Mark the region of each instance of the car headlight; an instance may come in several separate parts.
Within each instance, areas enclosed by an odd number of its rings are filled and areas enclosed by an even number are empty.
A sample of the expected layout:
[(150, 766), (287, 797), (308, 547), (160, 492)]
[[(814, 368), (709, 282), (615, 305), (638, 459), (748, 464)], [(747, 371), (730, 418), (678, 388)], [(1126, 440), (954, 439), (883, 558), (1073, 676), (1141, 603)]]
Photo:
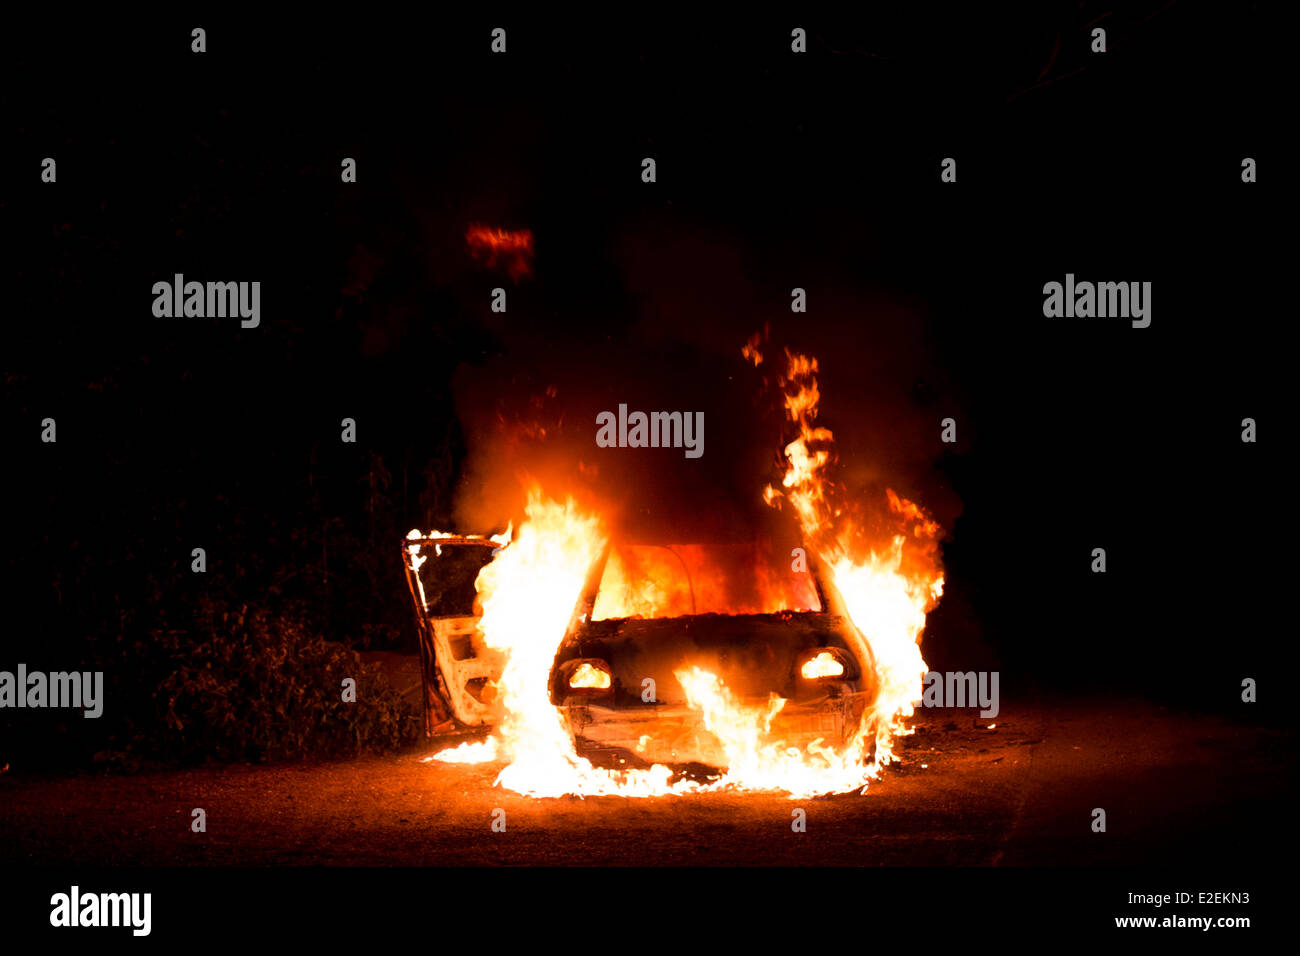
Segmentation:
[(581, 661), (569, 672), (568, 685), (571, 689), (608, 689), (611, 685), (611, 676), (608, 666), (603, 661), (593, 659)]
[(844, 664), (835, 654), (828, 650), (823, 650), (808, 658), (802, 665), (800, 671), (802, 678), (813, 680), (828, 678), (838, 678), (843, 676), (845, 672)]

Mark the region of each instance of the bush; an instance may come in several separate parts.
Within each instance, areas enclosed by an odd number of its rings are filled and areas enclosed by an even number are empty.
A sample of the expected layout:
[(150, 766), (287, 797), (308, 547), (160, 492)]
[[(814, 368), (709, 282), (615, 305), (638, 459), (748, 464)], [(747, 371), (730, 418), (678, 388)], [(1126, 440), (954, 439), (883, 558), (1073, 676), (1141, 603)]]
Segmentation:
[[(159, 756), (170, 759), (275, 760), (387, 751), (416, 740), (420, 722), (374, 667), (364, 664), (356, 652), (314, 634), (302, 612), (233, 607), (205, 599), (194, 610), (192, 625), (183, 629), (161, 629), (153, 634), (159, 652), (171, 662), (155, 693), (161, 730), (155, 736)], [(342, 700), (344, 678), (356, 681), (356, 702)]]

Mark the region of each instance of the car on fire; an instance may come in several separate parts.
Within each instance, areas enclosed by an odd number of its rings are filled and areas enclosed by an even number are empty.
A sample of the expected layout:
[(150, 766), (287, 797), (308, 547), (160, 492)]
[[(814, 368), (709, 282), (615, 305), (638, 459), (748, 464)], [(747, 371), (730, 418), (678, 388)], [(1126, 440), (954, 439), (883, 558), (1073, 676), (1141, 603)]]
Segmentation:
[[(772, 739), (803, 748), (816, 741), (841, 747), (857, 730), (880, 690), (870, 644), (848, 616), (841, 596), (812, 550), (781, 548), (759, 542), (666, 543), (621, 541), (607, 544), (592, 565), (556, 653), (549, 684), (551, 701), (563, 715), (579, 753), (607, 766), (694, 765), (722, 768), (728, 763), (720, 741), (706, 727), (703, 711), (689, 702), (679, 674), (691, 666), (713, 673), (738, 701), (761, 708), (776, 695), (786, 700), (769, 725)], [(505, 537), (412, 534), (403, 543), (404, 564), (418, 622), (427, 736), (493, 727), (503, 717), (497, 684), (506, 660), (484, 641), (474, 583), (478, 573), (506, 544)]]

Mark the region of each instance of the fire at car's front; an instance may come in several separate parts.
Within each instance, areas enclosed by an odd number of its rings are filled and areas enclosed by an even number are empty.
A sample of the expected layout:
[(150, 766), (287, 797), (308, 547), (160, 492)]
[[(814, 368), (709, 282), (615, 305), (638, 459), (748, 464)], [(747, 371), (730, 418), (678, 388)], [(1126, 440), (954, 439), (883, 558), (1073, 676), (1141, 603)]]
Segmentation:
[[(437, 757), (450, 760), (505, 760), (497, 784), (533, 796), (617, 794), (643, 796), (723, 788), (783, 791), (795, 797), (863, 789), (893, 757), (893, 743), (920, 697), (925, 665), (918, 645), (928, 612), (941, 596), (943, 579), (936, 547), (939, 528), (920, 507), (888, 490), (885, 505), (860, 511), (826, 472), (833, 459), (833, 435), (817, 424), (816, 360), (790, 353), (776, 381), (797, 435), (784, 449), (787, 466), (780, 488), (767, 487), (763, 498), (775, 508), (788, 504), (811, 555), (818, 562), (834, 606), (814, 605), (796, 592), (814, 586), (793, 555), (775, 578), (754, 581), (754, 593), (724, 593), (721, 613), (710, 614), (709, 579), (692, 572), (690, 552), (674, 547), (660, 560), (681, 565), (682, 574), (628, 575), (652, 586), (601, 588), (593, 606), (583, 605), (610, 534), (599, 518), (568, 499), (561, 504), (534, 488), (515, 538), (478, 576), (484, 642), (507, 660), (497, 688), (505, 712), (489, 744), (469, 744)], [(619, 717), (647, 713), (646, 732), (617, 739), (650, 766), (599, 767), (575, 750), (575, 739), (593, 740), (595, 716)], [(726, 770), (710, 783), (680, 775), (668, 764), (692, 748), (712, 754), (706, 762)], [(816, 615), (842, 616), (843, 627), (822, 627)], [(756, 339), (744, 351), (756, 367), (763, 362)], [(690, 629), (658, 621), (673, 616), (695, 619)], [(683, 579), (687, 580), (685, 599), (679, 582), (660, 594), (653, 585)], [(780, 614), (811, 615), (792, 627)], [(617, 607), (603, 610), (599, 602), (608, 593)], [(654, 703), (640, 698), (650, 678)], [(828, 722), (826, 727), (798, 723), (809, 718)], [(672, 738), (674, 726), (695, 737)]]
[(844, 616), (813, 610), (784, 610), (772, 613), (708, 613), (656, 618), (615, 618), (581, 622), (562, 647), (551, 680), (552, 699), (564, 715), (581, 751), (610, 766), (701, 764), (722, 769), (738, 764), (744, 747), (734, 732), (784, 748), (845, 747), (852, 741), (877, 692), (874, 662), (859, 649), (864, 645)]

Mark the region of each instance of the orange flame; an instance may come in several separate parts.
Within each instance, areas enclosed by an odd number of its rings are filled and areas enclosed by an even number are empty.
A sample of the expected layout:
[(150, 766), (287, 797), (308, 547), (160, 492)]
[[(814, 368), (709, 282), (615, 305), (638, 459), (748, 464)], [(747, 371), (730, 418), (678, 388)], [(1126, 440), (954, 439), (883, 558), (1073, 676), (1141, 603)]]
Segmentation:
[[(935, 543), (942, 529), (919, 506), (886, 488), (888, 510), (904, 523), (883, 542), (871, 543), (872, 536), (848, 509), (834, 504), (846, 490), (826, 474), (833, 465), (833, 433), (815, 424), (820, 398), (817, 359), (786, 350), (787, 368), (780, 380), (787, 417), (798, 427), (798, 436), (785, 447), (787, 465), (782, 485), (798, 516), (806, 540), (817, 549), (830, 570), (852, 620), (865, 637), (876, 662), (880, 691), (875, 707), (865, 715), (859, 733), (864, 743), (874, 726), (875, 766), (883, 766), (893, 759), (893, 737), (910, 733), (903, 723), (922, 696), (922, 681), (927, 668), (918, 645), (927, 614), (942, 594), (943, 578)], [(769, 488), (764, 500), (778, 504), (781, 493)]]
[(582, 662), (574, 671), (569, 680), (569, 687), (574, 688), (587, 688), (604, 689), (610, 687), (610, 676), (608, 672), (600, 669), (587, 662)]
[(499, 685), (505, 715), (487, 742), (469, 743), (433, 756), (443, 762), (483, 762), (503, 758), (510, 761), (497, 777), (496, 784), (529, 796), (608, 794), (643, 796), (681, 791), (670, 784), (671, 770), (659, 764), (647, 770), (614, 771), (596, 767), (576, 753), (560, 712), (549, 700), (549, 678), (553, 662), (590, 567), (604, 545), (605, 534), (598, 519), (580, 510), (571, 499), (562, 505), (542, 497), (540, 489), (532, 489), (526, 508), (527, 518), (510, 544), (480, 572), (476, 584), (484, 611), (480, 624), (487, 645), (507, 654)]
[(512, 230), (496, 229), (473, 223), (467, 230), (466, 239), (471, 257), (477, 260), (481, 259), (488, 268), (495, 268), (500, 264), (504, 264), (511, 279), (516, 282), (532, 274), (533, 236), (531, 230)]
[(793, 610), (818, 610), (818, 598), (810, 577), (777, 573), (765, 559), (749, 554), (742, 571), (754, 579), (744, 582), (752, 586), (750, 594), (743, 593), (735, 570), (720, 565), (717, 550), (702, 545), (681, 544), (670, 547), (626, 546), (612, 550), (602, 575), (591, 620), (673, 617), (695, 614), (762, 614)]
[[(833, 432), (815, 424), (820, 399), (816, 359), (787, 351), (787, 368), (778, 380), (788, 418), (799, 432), (785, 448), (786, 466), (780, 489), (767, 487), (763, 498), (774, 508), (789, 500), (802, 527), (805, 542), (819, 554), (848, 614), (866, 641), (859, 657), (875, 664), (879, 693), (844, 746), (836, 749), (817, 739), (801, 750), (773, 737), (772, 725), (786, 701), (773, 693), (762, 705), (738, 699), (714, 674), (694, 665), (673, 672), (708, 731), (717, 738), (728, 761), (724, 775), (712, 784), (673, 778), (671, 768), (657, 764), (648, 769), (610, 770), (596, 767), (577, 754), (562, 715), (548, 697), (551, 668), (593, 561), (606, 544), (601, 520), (579, 509), (571, 499), (561, 506), (533, 488), (526, 509), (527, 518), (513, 538), (481, 572), (476, 583), (484, 612), (480, 624), (487, 645), (504, 653), (507, 660), (498, 685), (506, 715), (487, 741), (463, 745), (430, 758), (450, 762), (508, 761), (496, 784), (529, 796), (598, 795), (646, 796), (726, 789), (783, 791), (794, 798), (864, 789), (893, 758), (894, 737), (911, 732), (903, 724), (920, 698), (925, 665), (919, 645), (927, 614), (942, 594), (943, 578), (937, 555), (938, 524), (919, 506), (887, 489), (884, 516), (898, 526), (882, 534), (856, 517), (853, 507), (841, 506), (847, 491), (828, 474), (835, 464)], [(592, 617), (686, 612), (682, 596), (666, 585), (629, 592), (623, 568), (611, 557)], [(802, 675), (810, 679), (842, 673), (843, 665), (827, 652), (804, 664)], [(578, 686), (606, 687), (610, 676), (581, 664), (572, 675)], [(701, 568), (699, 593), (690, 592), (691, 612), (709, 600), (710, 577)], [(762, 361), (756, 336), (745, 348), (756, 367)], [(799, 596), (768, 597), (763, 600), (791, 600), (789, 607), (808, 607)], [(674, 549), (672, 560), (690, 561), (688, 549)], [(671, 581), (651, 568), (650, 581)]]
[(801, 676), (807, 679), (814, 679), (839, 676), (843, 674), (844, 669), (842, 664), (829, 652), (821, 652), (813, 658), (804, 663), (801, 669)]

